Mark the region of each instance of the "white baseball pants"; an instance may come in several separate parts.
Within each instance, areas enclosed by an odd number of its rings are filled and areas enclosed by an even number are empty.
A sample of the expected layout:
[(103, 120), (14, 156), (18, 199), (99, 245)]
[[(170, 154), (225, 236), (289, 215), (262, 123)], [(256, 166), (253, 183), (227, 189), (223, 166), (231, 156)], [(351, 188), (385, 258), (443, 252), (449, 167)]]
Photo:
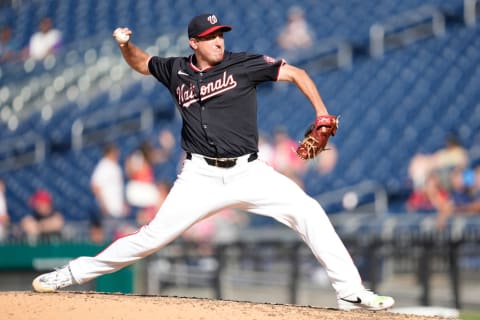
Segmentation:
[(135, 233), (114, 241), (111, 245), (94, 257), (80, 257), (70, 262), (71, 271), (76, 281), (81, 284), (93, 279), (101, 275), (114, 272), (139, 260), (155, 252), (164, 247), (180, 235), (192, 225), (219, 210), (226, 207), (237, 207), (257, 214), (271, 217), (297, 231), (310, 248), (317, 259), (325, 268), (332, 285), (338, 296), (346, 296), (363, 289), (359, 273), (344, 245), (336, 233), (324, 210), (317, 201), (310, 197), (295, 183), (260, 160), (247, 162), (248, 155), (238, 159), (236, 167), (226, 169), (208, 165), (201, 156), (193, 154), (192, 160), (185, 160), (184, 166), (165, 201), (153, 220), (149, 224), (142, 227)]

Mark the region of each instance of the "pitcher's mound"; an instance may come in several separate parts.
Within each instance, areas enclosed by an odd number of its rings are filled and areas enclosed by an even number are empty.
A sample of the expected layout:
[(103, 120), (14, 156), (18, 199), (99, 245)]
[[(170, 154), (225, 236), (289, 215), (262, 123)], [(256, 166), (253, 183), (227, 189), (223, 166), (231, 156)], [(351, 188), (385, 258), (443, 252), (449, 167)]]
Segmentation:
[(346, 312), (329, 309), (288, 305), (268, 304), (202, 299), (155, 296), (147, 296), (85, 292), (69, 292), (63, 291), (58, 293), (42, 294), (30, 292), (0, 292), (0, 307), (2, 320), (21, 320), (25, 319), (50, 320), (60, 319), (81, 320), (108, 319), (151, 319), (174, 320), (209, 320), (213, 319), (238, 320), (271, 320), (288, 320), (353, 319), (357, 320), (384, 319), (392, 320), (401, 319), (412, 319), (416, 320), (429, 319), (441, 319), (443, 318), (423, 317), (397, 314), (386, 312)]

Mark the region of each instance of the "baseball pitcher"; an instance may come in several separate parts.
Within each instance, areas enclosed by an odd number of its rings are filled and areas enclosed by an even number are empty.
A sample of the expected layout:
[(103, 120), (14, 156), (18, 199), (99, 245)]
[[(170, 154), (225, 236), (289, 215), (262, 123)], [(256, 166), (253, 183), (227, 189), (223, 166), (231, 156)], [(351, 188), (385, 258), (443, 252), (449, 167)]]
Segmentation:
[(285, 62), (260, 54), (229, 52), (225, 50), (224, 33), (231, 31), (232, 27), (221, 24), (216, 15), (208, 13), (194, 17), (188, 25), (189, 44), (194, 53), (187, 57), (167, 57), (150, 56), (131, 42), (132, 32), (129, 28), (116, 28), (113, 35), (127, 64), (141, 74), (153, 76), (168, 89), (183, 119), (181, 135), (183, 150), (187, 153), (184, 165), (167, 198), (153, 220), (135, 233), (114, 241), (111, 245), (94, 257), (79, 257), (58, 270), (38, 276), (33, 282), (33, 289), (38, 292), (50, 292), (74, 284), (82, 284), (102, 275), (114, 272), (139, 260), (163, 248), (195, 223), (226, 207), (235, 207), (257, 214), (271, 217), (298, 232), (320, 263), (324, 266), (337, 296), (338, 307), (343, 310), (362, 308), (369, 310), (383, 310), (394, 306), (393, 298), (375, 294), (364, 287), (358, 271), (345, 247), (320, 204), (304, 192), (297, 184), (257, 158), (258, 136), (256, 86), (267, 81), (284, 81), (292, 83), (305, 95), (313, 107), (316, 115), (297, 151), (298, 156), (304, 159), (311, 159), (324, 150), (329, 138), (337, 132), (337, 116), (329, 115), (315, 84), (306, 72)]

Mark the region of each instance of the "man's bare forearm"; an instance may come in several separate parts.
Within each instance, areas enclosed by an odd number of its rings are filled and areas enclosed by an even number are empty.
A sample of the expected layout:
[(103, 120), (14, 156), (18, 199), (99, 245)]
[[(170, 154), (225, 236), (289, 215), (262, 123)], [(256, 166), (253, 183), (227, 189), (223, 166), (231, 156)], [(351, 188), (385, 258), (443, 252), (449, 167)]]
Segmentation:
[(147, 63), (150, 56), (144, 51), (129, 41), (128, 43), (119, 46), (121, 50), (123, 56), (128, 65), (133, 69), (138, 72), (142, 74), (146, 75), (150, 74)]

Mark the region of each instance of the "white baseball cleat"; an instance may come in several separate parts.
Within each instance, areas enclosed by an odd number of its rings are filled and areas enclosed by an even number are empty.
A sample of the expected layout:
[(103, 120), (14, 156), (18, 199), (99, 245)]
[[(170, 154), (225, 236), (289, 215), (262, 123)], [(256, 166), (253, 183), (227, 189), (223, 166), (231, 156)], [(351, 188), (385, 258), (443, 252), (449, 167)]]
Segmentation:
[(73, 277), (70, 270), (70, 268), (68, 265), (55, 270), (55, 271), (43, 274), (35, 278), (32, 283), (33, 291), (43, 293), (58, 291), (56, 290), (75, 284)]
[(361, 309), (373, 311), (385, 310), (391, 308), (395, 302), (393, 298), (388, 296), (381, 296), (376, 294), (371, 291), (365, 289), (357, 293), (341, 298), (337, 298), (338, 308), (341, 310), (350, 310)]

